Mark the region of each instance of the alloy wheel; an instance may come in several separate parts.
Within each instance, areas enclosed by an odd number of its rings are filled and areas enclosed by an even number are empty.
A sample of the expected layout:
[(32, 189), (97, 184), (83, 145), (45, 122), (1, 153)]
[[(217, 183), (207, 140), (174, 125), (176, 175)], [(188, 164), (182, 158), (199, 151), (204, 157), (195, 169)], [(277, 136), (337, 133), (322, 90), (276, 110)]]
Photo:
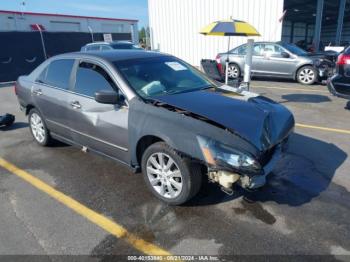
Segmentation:
[(181, 172), (178, 166), (175, 162), (173, 158), (168, 155), (164, 153), (155, 153), (150, 156), (147, 161), (146, 168), (147, 176), (151, 185), (158, 194), (163, 197), (170, 199), (174, 199), (179, 196), (182, 190), (183, 184), (183, 180)]
[(30, 118), (30, 126), (34, 137), (39, 143), (43, 143), (45, 141), (46, 135), (45, 127), (43, 122), (41, 118), (37, 113), (33, 113)]
[(228, 74), (229, 78), (233, 78), (234, 79), (239, 77), (239, 70), (236, 65), (229, 65), (228, 72)]
[(299, 79), (302, 83), (307, 84), (308, 84), (313, 82), (315, 78), (315, 74), (313, 70), (309, 68), (306, 68), (302, 70), (299, 74)]

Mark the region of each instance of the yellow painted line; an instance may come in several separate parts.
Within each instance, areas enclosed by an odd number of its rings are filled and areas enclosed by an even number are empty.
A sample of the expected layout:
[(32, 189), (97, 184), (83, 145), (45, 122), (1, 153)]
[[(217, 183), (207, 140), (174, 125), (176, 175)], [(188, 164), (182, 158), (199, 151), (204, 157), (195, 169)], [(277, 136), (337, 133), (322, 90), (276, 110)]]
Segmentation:
[(251, 86), (251, 88), (258, 88), (275, 89), (282, 90), (299, 91), (312, 92), (325, 93), (329, 93), (328, 91), (324, 90), (307, 89), (291, 88), (276, 87), (260, 86)]
[(301, 124), (298, 123), (297, 122), (296, 127), (304, 128), (315, 129), (320, 130), (333, 132), (345, 134), (350, 134), (350, 130), (340, 129), (330, 128), (317, 126)]
[(158, 246), (144, 240), (133, 234), (129, 232), (122, 226), (87, 207), (70, 197), (57, 190), (39, 179), (33, 176), (27, 172), (19, 168), (2, 158), (0, 158), (0, 166), (12, 173), (21, 178), (39, 190), (47, 194), (69, 208), (116, 237), (124, 240), (136, 249), (147, 255), (154, 256), (171, 256), (171, 254), (167, 251)]

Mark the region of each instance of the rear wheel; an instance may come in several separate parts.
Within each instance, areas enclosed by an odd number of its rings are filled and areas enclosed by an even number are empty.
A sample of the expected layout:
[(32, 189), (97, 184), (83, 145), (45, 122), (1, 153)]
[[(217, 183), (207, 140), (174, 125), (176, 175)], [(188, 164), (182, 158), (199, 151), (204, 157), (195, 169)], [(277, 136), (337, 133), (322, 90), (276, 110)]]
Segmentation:
[(42, 146), (48, 146), (51, 142), (51, 138), (49, 133), (42, 116), (41, 115), (38, 110), (34, 109), (31, 109), (28, 116), (30, 129), (33, 136), (37, 143), (41, 145)]
[(297, 77), (298, 82), (305, 85), (311, 85), (315, 83), (317, 78), (317, 73), (314, 67), (310, 66), (304, 66), (298, 70)]
[(142, 170), (145, 181), (148, 187), (156, 197), (171, 205), (181, 205), (189, 200), (198, 193), (201, 185), (202, 175), (200, 165), (194, 163), (188, 159), (181, 156), (164, 142), (159, 142), (148, 147), (142, 157)]
[(240, 77), (241, 71), (238, 65), (236, 64), (229, 64), (228, 73), (229, 80), (230, 79), (236, 79)]

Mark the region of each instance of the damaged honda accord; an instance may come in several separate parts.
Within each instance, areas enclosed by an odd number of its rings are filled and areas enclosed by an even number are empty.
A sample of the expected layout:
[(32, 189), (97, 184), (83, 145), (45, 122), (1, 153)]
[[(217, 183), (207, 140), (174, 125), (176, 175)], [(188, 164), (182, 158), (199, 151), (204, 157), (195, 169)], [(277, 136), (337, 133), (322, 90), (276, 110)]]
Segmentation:
[(181, 60), (169, 55), (153, 52), (144, 52), (128, 50), (65, 54), (50, 58), (27, 76), (20, 76), (16, 83), (15, 90), (22, 110), (28, 115), (30, 130), (36, 142), (45, 147), (54, 139), (80, 147), (84, 152), (92, 151), (130, 166), (135, 173), (142, 172), (147, 186), (156, 197), (171, 205), (183, 204), (198, 193), (203, 178), (218, 183), (224, 192), (231, 193), (234, 183), (246, 189), (255, 189), (265, 185), (267, 176), (273, 169), (280, 157), (287, 141), (294, 128), (294, 117), (285, 107), (265, 97), (249, 92), (239, 92), (235, 89), (227, 86), (221, 86), (210, 80), (199, 71)]

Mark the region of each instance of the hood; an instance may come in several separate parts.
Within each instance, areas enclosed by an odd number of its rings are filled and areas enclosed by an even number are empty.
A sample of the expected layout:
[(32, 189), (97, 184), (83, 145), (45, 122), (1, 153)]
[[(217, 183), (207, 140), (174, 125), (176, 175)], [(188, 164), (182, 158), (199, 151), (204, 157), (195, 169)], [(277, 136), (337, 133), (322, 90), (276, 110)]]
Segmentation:
[(336, 60), (339, 54), (335, 52), (329, 51), (323, 51), (325, 52), (308, 53), (304, 56), (314, 60), (326, 59), (332, 61)]
[(294, 128), (294, 120), (293, 116), (289, 110), (283, 106), (274, 102), (266, 97), (258, 96), (251, 96), (252, 93), (246, 92), (246, 95), (241, 95), (233, 92), (229, 92), (219, 89), (209, 89), (207, 90), (160, 96), (155, 99), (156, 101), (187, 111), (216, 123), (226, 128), (251, 143), (260, 151), (264, 151), (272, 147), (283, 140)]

